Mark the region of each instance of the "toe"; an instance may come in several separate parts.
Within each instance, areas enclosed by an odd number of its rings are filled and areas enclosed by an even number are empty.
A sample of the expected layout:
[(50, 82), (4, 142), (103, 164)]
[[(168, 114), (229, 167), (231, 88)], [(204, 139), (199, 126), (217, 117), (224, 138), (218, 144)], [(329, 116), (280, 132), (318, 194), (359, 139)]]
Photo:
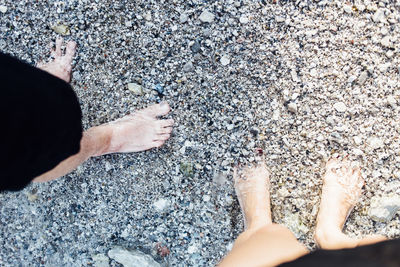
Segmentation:
[(151, 106), (140, 111), (143, 113), (150, 116), (154, 117), (163, 116), (168, 114), (170, 110), (170, 107), (168, 103), (166, 102), (162, 102), (162, 103), (154, 105)]
[(326, 164), (326, 169), (329, 170), (330, 170), (337, 167), (338, 163), (337, 159), (335, 158), (330, 158)]
[(68, 62), (72, 62), (72, 60), (75, 54), (76, 50), (76, 42), (72, 41), (69, 41), (66, 47), (66, 52), (65, 54), (66, 58), (70, 61)]
[(160, 128), (158, 132), (158, 134), (170, 134), (172, 131), (172, 127), (163, 127), (165, 128)]
[(158, 140), (156, 141), (165, 141), (169, 139), (170, 138), (170, 134), (161, 134), (159, 135), (158, 135), (156, 139)]
[(160, 140), (156, 141), (153, 142), (153, 147), (157, 148), (162, 146), (165, 142), (166, 141)]
[(160, 128), (171, 127), (173, 126), (174, 122), (174, 120), (173, 119), (170, 119), (166, 120), (162, 120), (158, 121), (159, 125)]
[(56, 41), (55, 56), (59, 57), (63, 56), (62, 55), (61, 47), (63, 42), (63, 38), (57, 38)]

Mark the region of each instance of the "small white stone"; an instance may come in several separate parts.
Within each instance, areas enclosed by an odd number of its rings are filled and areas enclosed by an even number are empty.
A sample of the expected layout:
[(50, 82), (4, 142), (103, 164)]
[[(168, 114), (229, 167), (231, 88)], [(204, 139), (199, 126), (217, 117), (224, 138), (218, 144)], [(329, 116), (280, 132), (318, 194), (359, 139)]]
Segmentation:
[(346, 104), (342, 102), (338, 102), (333, 105), (334, 109), (335, 109), (339, 112), (345, 112), (347, 109), (346, 105), (344, 105)]
[(291, 76), (293, 81), (295, 82), (299, 82), (300, 81), (298, 77), (297, 73), (295, 69), (292, 69), (291, 72)]
[(381, 29), (381, 34), (384, 36), (388, 34), (389, 33), (388, 28), (384, 27), (382, 28)]
[(354, 155), (359, 156), (363, 155), (363, 151), (357, 148), (353, 149), (353, 151)]
[(384, 146), (384, 142), (380, 139), (376, 137), (371, 137), (368, 142), (370, 147), (373, 149), (378, 149), (383, 147)]
[(344, 4), (343, 6), (343, 10), (347, 13), (349, 14), (352, 13), (352, 6), (347, 4)]
[(182, 13), (180, 16), (180, 23), (184, 23), (188, 21), (188, 15), (186, 13)]
[(242, 15), (239, 19), (240, 23), (243, 24), (247, 24), (249, 21), (248, 17), (246, 15)]
[(391, 45), (390, 36), (386, 36), (382, 38), (380, 43), (381, 43), (382, 46), (387, 47), (391, 47)]
[(395, 98), (391, 95), (387, 97), (387, 104), (391, 106), (391, 107), (395, 107), (397, 102)]
[(130, 21), (126, 21), (125, 24), (126, 27), (132, 27), (132, 22)]
[(159, 212), (161, 212), (166, 209), (169, 205), (170, 204), (169, 200), (165, 199), (161, 199), (163, 198), (160, 199), (153, 203), (154, 208)]
[(358, 145), (362, 144), (362, 138), (358, 136), (354, 136), (353, 139), (355, 144)]
[(293, 113), (296, 113), (298, 108), (297, 107), (296, 103), (292, 102), (288, 104), (288, 110)]
[(210, 201), (211, 197), (208, 195), (204, 195), (203, 197), (203, 201), (206, 202)]
[(160, 267), (161, 265), (157, 262), (150, 256), (139, 251), (131, 251), (118, 247), (112, 249), (108, 252), (108, 256), (113, 259), (117, 262), (121, 264), (125, 267), (138, 267), (136, 266), (145, 267)]
[(357, 4), (356, 7), (358, 11), (363, 12), (366, 8), (367, 7), (363, 4)]
[(285, 21), (285, 18), (281, 16), (278, 16), (275, 18), (276, 22), (280, 23)]
[(385, 57), (392, 58), (394, 55), (394, 51), (392, 50), (388, 50), (385, 55), (387, 56)]
[(0, 6), (0, 12), (4, 14), (5, 13), (6, 13), (8, 9), (7, 6), (1, 5)]
[(142, 95), (143, 93), (142, 86), (138, 84), (134, 83), (128, 83), (128, 89), (132, 92), (137, 95)]
[(378, 9), (374, 14), (372, 18), (373, 21), (377, 23), (380, 22), (384, 22), (385, 20), (385, 13), (383, 9)]
[(190, 254), (192, 254), (198, 251), (198, 250), (197, 246), (193, 245), (191, 245), (190, 247), (189, 245), (187, 252)]
[(225, 55), (221, 57), (220, 61), (223, 66), (228, 66), (226, 65), (230, 64), (230, 58)]
[(386, 72), (391, 65), (391, 63), (387, 63), (383, 64), (380, 64), (378, 67), (379, 71), (382, 72)]
[(150, 12), (146, 14), (145, 15), (144, 17), (146, 21), (151, 21), (152, 20), (152, 16)]
[(200, 20), (200, 21), (209, 23), (213, 22), (215, 15), (208, 11), (209, 10), (204, 10), (201, 14), (199, 18)]

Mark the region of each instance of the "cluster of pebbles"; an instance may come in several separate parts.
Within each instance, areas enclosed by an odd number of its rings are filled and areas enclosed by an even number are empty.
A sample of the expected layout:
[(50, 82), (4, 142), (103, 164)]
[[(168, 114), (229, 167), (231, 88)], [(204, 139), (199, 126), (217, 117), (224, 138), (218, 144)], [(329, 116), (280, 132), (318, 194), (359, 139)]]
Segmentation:
[(227, 252), (244, 226), (232, 184), (232, 167), (236, 164), (256, 163), (260, 157), (265, 159), (271, 171), (271, 192), (273, 221), (289, 226), (302, 243), (314, 250), (313, 232), (321, 193), (321, 178), (326, 160), (334, 154), (347, 155), (359, 164), (366, 182), (363, 195), (345, 226), (345, 232), (352, 236), (380, 233), (392, 238), (400, 236), (400, 219), (396, 212), (400, 206), (399, 83), (400, 4), (396, 1), (326, 1), (257, 1), (143, 0), (139, 1), (83, 0), (57, 1), (0, 0), (0, 49), (33, 64), (49, 56), (48, 45), (58, 34), (78, 42), (78, 49), (75, 61), (72, 84), (80, 99), (86, 128), (110, 121), (153, 103), (165, 100), (171, 104), (176, 125), (173, 136), (163, 148), (135, 154), (115, 154), (91, 159), (69, 175), (50, 183), (32, 185), (18, 193), (0, 193), (0, 265), (49, 266), (118, 266), (124, 262), (115, 256), (135, 250), (129, 256), (142, 255), (149, 256), (163, 266), (210, 266), (217, 263)]

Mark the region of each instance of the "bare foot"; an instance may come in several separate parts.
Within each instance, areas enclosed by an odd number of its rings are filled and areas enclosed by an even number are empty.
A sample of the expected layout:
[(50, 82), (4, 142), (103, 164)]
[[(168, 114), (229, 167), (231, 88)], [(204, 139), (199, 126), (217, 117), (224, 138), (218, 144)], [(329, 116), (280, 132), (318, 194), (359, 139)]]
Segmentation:
[(319, 212), (317, 218), (317, 222), (315, 234), (315, 239), (319, 246), (324, 249), (338, 249), (355, 247), (367, 240), (377, 240), (383, 238), (380, 236), (369, 237), (363, 240), (351, 238), (342, 233), (343, 226), (348, 216), (358, 201), (361, 194), (364, 181), (361, 176), (360, 168), (352, 168), (350, 163), (346, 160), (341, 161), (333, 158), (326, 163), (326, 172), (323, 178), (323, 183), (322, 194)]
[(56, 45), (55, 49), (51, 49), (51, 56), (55, 58), (48, 63), (38, 62), (37, 67), (69, 83), (71, 79), (71, 74), (72, 68), (71, 64), (76, 50), (76, 43), (73, 41), (69, 41), (66, 46), (65, 52), (64, 56), (61, 48), (63, 43), (63, 38), (57, 38)]
[(234, 172), (235, 190), (244, 216), (246, 229), (254, 229), (272, 223), (270, 207), (269, 182), (269, 173), (265, 164), (263, 163), (255, 167), (249, 167), (242, 169), (235, 168)]
[(172, 131), (172, 127), (174, 122), (172, 119), (164, 120), (157, 119), (157, 117), (163, 116), (168, 114), (170, 110), (170, 106), (165, 101), (160, 104), (156, 104), (130, 115), (128, 115), (122, 118), (104, 125), (98, 127), (104, 127), (105, 130), (111, 132), (111, 137), (110, 144), (106, 151), (103, 151), (100, 155), (112, 153), (121, 153), (144, 151), (156, 147), (162, 146), (169, 137)]

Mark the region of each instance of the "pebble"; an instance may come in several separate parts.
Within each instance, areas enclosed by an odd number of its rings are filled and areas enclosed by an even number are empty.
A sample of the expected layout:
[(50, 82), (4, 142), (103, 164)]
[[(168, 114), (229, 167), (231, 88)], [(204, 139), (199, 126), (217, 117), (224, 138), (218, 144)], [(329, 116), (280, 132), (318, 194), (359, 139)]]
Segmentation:
[(363, 85), (366, 81), (368, 77), (368, 71), (363, 71), (360, 75), (358, 79), (358, 83), (361, 85)]
[(374, 14), (372, 18), (373, 21), (377, 23), (380, 22), (385, 22), (385, 13), (383, 9), (378, 9)]
[(167, 199), (166, 199), (160, 198), (162, 199), (158, 199), (155, 203), (154, 201), (153, 205), (156, 211), (161, 212), (165, 210), (170, 205), (170, 201)]
[(179, 20), (180, 18), (180, 23), (182, 23), (182, 24), (187, 22), (189, 17), (188, 16), (186, 13), (183, 13), (181, 14)]
[(96, 267), (109, 267), (109, 259), (106, 255), (102, 254), (97, 254), (92, 256), (93, 262), (93, 266)]
[(70, 30), (68, 26), (61, 24), (62, 25), (57, 25), (52, 27), (53, 30), (57, 33), (64, 36), (70, 35)]
[(353, 139), (355, 144), (357, 145), (361, 145), (362, 143), (362, 138), (358, 136), (354, 136)]
[(204, 10), (201, 14), (199, 18), (200, 20), (200, 21), (209, 23), (213, 22), (215, 17), (213, 13), (209, 12), (208, 10)]
[(183, 71), (186, 72), (190, 72), (194, 70), (194, 67), (192, 62), (190, 61), (186, 63), (183, 67)]
[(115, 247), (108, 252), (108, 256), (112, 259), (121, 264), (125, 267), (161, 267), (161, 265), (157, 262), (150, 256), (140, 251), (132, 251), (119, 247)]
[(333, 106), (336, 111), (341, 112), (345, 112), (347, 109), (346, 105), (344, 105), (346, 104), (342, 102), (338, 102), (333, 105)]
[(348, 4), (344, 4), (343, 7), (343, 9), (346, 13), (351, 14), (352, 12), (352, 6)]
[(249, 20), (248, 16), (244, 15), (243, 15), (239, 18), (239, 22), (242, 24), (246, 24), (250, 21)]
[(228, 66), (226, 65), (230, 64), (230, 58), (225, 55), (221, 57), (220, 61), (223, 66)]
[(370, 208), (368, 212), (369, 216), (375, 221), (380, 222), (387, 222), (391, 221), (396, 214), (400, 209), (400, 196), (396, 195), (388, 195), (390, 196), (378, 197), (374, 197), (371, 199), (371, 203)]
[(379, 138), (375, 137), (371, 137), (368, 142), (369, 146), (373, 149), (378, 149), (384, 147), (384, 142)]
[(288, 104), (288, 110), (293, 113), (297, 113), (298, 108), (296, 103), (292, 102)]
[(1, 5), (0, 6), (0, 12), (4, 14), (5, 13), (6, 13), (8, 9), (7, 6)]
[(160, 84), (156, 84), (153, 88), (157, 93), (162, 94), (164, 93), (164, 89), (162, 85)]
[(129, 90), (135, 94), (136, 95), (142, 95), (143, 93), (143, 91), (142, 86), (136, 83), (128, 83), (128, 90)]
[(285, 21), (285, 18), (281, 16), (278, 16), (275, 18), (276, 22), (281, 23)]
[(382, 43), (380, 44), (385, 47), (389, 47), (393, 46), (391, 44), (391, 38), (390, 36), (386, 36), (382, 38), (380, 43)]

